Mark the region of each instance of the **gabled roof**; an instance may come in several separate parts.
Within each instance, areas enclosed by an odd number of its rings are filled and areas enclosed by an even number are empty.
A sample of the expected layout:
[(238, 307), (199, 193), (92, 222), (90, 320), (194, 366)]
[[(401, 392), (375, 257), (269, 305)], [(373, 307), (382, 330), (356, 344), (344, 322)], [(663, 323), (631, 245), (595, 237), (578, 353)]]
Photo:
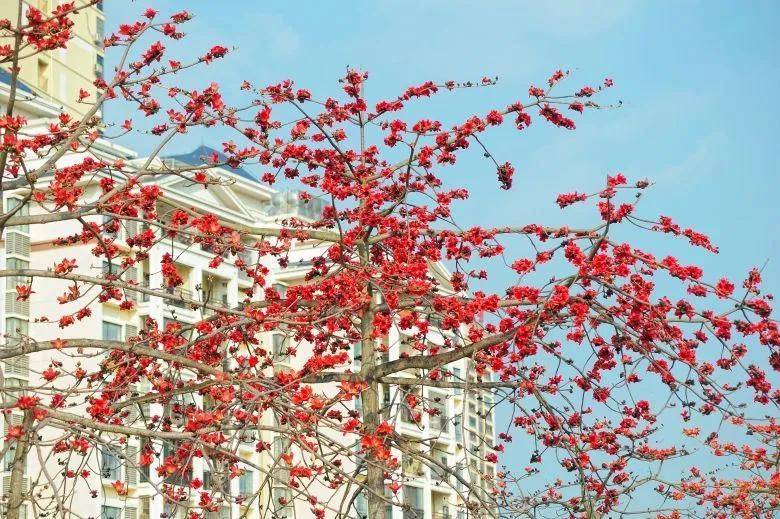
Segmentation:
[[(196, 166), (208, 164), (211, 156), (215, 153), (220, 161), (224, 161), (228, 158), (222, 153), (217, 150), (205, 145), (202, 145), (188, 153), (163, 157), (166, 160), (174, 160), (192, 166)], [(257, 182), (257, 177), (242, 167), (234, 168), (228, 165), (224, 165), (219, 168), (229, 171), (246, 179)]]

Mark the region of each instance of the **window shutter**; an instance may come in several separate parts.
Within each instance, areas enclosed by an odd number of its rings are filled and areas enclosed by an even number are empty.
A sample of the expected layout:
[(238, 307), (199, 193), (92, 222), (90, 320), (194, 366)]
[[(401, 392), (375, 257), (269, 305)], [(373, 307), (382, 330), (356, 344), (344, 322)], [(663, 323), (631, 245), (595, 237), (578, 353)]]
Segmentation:
[[(138, 281), (138, 272), (137, 268), (133, 267), (129, 267), (125, 274), (125, 281), (132, 284), (136, 284)], [(137, 301), (138, 297), (138, 292), (131, 290), (126, 291), (127, 299), (133, 301)]]
[[(138, 447), (134, 446), (126, 446), (126, 482), (128, 486), (134, 486), (138, 484), (138, 470), (137, 466), (138, 462)], [(126, 514), (126, 519), (135, 519), (135, 515), (131, 518)]]
[(138, 222), (134, 220), (127, 220), (123, 223), (125, 224), (125, 229), (126, 237), (133, 237), (138, 234)]
[(29, 375), (29, 356), (25, 355), (21, 355), (16, 357), (11, 358), (4, 361), (5, 365), (5, 372), (6, 376), (15, 376), (27, 378)]
[(3, 424), (4, 430), (4, 436), (7, 436), (9, 431), (10, 425), (21, 426), (23, 422), (23, 416), (16, 414), (5, 414), (3, 420), (4, 426)]
[[(7, 497), (10, 492), (10, 488), (11, 478), (10, 474), (3, 476), (2, 481), (2, 494)], [(28, 476), (24, 476), (22, 480), (22, 493), (24, 494), (29, 493), (30, 480)]]
[(18, 232), (13, 232), (9, 231), (6, 235), (6, 253), (21, 256), (30, 256), (30, 237)]
[(15, 286), (13, 286), (5, 293), (5, 307), (7, 313), (12, 313), (26, 316), (29, 315), (29, 301), (17, 301), (17, 294)]
[(128, 339), (131, 337), (137, 336), (139, 332), (138, 327), (134, 325), (128, 324), (126, 324), (125, 329), (125, 338)]

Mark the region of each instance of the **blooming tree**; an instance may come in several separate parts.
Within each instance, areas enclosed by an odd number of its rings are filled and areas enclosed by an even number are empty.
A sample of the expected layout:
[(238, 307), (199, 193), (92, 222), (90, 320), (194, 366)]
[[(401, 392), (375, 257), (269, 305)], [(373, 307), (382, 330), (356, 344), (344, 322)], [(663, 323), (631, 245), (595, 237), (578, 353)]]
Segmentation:
[[(56, 336), (6, 329), (0, 356), (6, 364), (27, 355), (34, 370), (27, 388), (2, 383), (4, 413), (22, 410), (23, 422), (7, 426), (4, 451), (12, 475), (5, 516), (16, 519), (24, 502), (40, 517), (68, 517), (79, 510), (74, 495), (97, 495), (98, 481), (112, 476), (93, 467), (100, 450), (140, 444), (137, 464), (166, 503), (190, 503), (186, 513), (196, 519), (234, 502), (271, 518), (280, 503), (323, 517), (355, 517), (355, 500), (364, 495), (370, 519), (383, 519), (388, 505), (409, 508), (399, 497), (407, 458), (441, 474), (471, 516), (496, 512), (513, 517), (603, 517), (635, 512), (662, 517), (771, 517), (780, 507), (778, 392), (770, 382), (780, 368), (778, 330), (757, 269), (740, 281), (712, 275), (663, 249), (675, 240), (717, 254), (708, 237), (665, 216), (640, 216), (637, 204), (650, 182), (612, 173), (596, 191), (550, 195), (562, 209), (575, 204), (593, 206), (592, 218), (559, 227), (536, 223), (463, 228), (452, 216), (455, 204), (468, 208), (468, 185), (454, 185), (453, 175), (463, 154), (483, 154), (488, 166), (463, 182), (494, 182), (498, 189), (512, 190), (514, 167), (490, 154), (490, 132), (512, 126), (522, 147), (524, 133), (543, 123), (569, 131), (613, 82), (564, 90), (572, 79), (562, 70), (506, 104), (448, 127), (433, 118), (410, 119), (406, 107), (465, 88), (487, 89), (496, 81), (421, 83), (383, 101), (365, 97), (366, 72), (347, 71), (337, 96), (322, 98), (287, 81), (262, 87), (247, 80), (239, 87), (244, 101), (229, 106), (217, 82), (190, 88), (179, 81), (180, 73), (225, 57), (230, 49), (214, 45), (191, 63), (175, 59), (165, 44), (182, 38), (187, 11), (164, 17), (150, 9), (106, 38), (105, 47), (119, 52), (118, 66), (94, 82), (95, 90), (70, 93), (88, 108), (83, 118), (64, 113), (41, 128), (20, 115), (18, 72), (32, 55), (70, 46), (73, 18), (84, 6), (65, 2), (49, 13), (30, 7), (19, 20), (0, 20), (0, 62), (11, 71), (10, 96), (0, 120), (2, 191), (22, 201), (2, 209), (2, 230), (30, 226), (32, 234), (57, 229), (49, 269), (9, 264), (0, 273), (21, 302), (32, 302), (32, 331), (47, 326)], [(250, 164), (262, 170), (260, 182), (298, 184), (302, 202), (325, 207), (313, 218), (288, 218), (267, 226), (226, 224), (216, 215), (172, 204), (159, 184), (174, 175), (203, 191), (228, 182), (214, 168)], [(421, 423), (441, 418), (460, 428), (428, 390), (432, 387), (476, 395), (512, 416), (500, 426), (499, 442), (482, 447), (475, 456), (502, 469), (468, 478), (430, 454), (436, 436), (413, 442), (398, 432), (398, 420)], [(176, 290), (184, 282), (172, 254), (153, 255), (175, 239), (209, 252), (213, 266), (229, 261), (253, 281), (235, 308)], [(135, 312), (139, 295), (201, 312), (197, 323), (145, 321), (142, 330), (122, 340), (99, 339), (85, 325), (95, 306), (114, 300), (124, 312)], [(211, 128), (234, 133), (217, 154), (192, 167), (158, 160), (174, 137)], [(150, 158), (141, 161), (107, 160), (97, 148), (134, 130), (157, 136)], [(236, 495), (191, 473), (197, 459), (229, 481), (251, 468), (264, 476), (249, 494)], [(285, 269), (302, 246), (314, 251), (302, 280), (281, 293), (270, 284), (272, 270)], [(276, 369), (266, 334), (281, 330), (288, 336), (292, 369)], [(137, 108), (137, 120), (112, 123), (99, 119), (108, 104), (126, 102)], [(159, 287), (128, 280), (122, 274), (154, 257), (148, 268), (162, 277)], [(78, 244), (88, 244), (94, 259), (110, 266), (99, 276), (68, 254)], [(36, 296), (58, 282), (57, 312), (36, 313)], [(493, 294), (478, 289), (509, 268), (515, 281)], [(529, 446), (530, 460), (500, 457), (509, 442)], [(250, 431), (257, 457), (240, 456), (236, 446)], [(31, 489), (22, 490), (24, 463), (36, 459)], [(278, 499), (269, 490), (280, 472), (290, 492)], [(653, 251), (640, 246), (643, 234), (667, 235)], [(125, 480), (109, 480), (118, 496), (129, 494)], [(457, 375), (451, 366), (467, 360), (473, 371)], [(402, 346), (387, 340), (394, 328), (404, 337)], [(122, 244), (116, 237), (119, 229), (131, 230)], [(152, 403), (161, 412), (134, 412)]]

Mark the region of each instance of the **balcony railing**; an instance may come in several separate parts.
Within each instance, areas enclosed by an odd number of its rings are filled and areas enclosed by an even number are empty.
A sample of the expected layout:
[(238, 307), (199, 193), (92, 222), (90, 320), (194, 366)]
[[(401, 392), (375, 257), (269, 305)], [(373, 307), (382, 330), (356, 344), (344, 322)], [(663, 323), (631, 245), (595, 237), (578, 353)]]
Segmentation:
[(425, 474), (424, 469), (422, 462), (418, 459), (414, 457), (408, 455), (402, 457), (402, 468), (404, 475), (414, 477), (420, 477)]
[(446, 470), (438, 468), (431, 468), (431, 479), (438, 482), (445, 483), (449, 483), (449, 475)]
[[(180, 232), (176, 232), (175, 236), (171, 236), (171, 232), (167, 229), (163, 229), (162, 231), (164, 238), (168, 240), (172, 240), (180, 244), (187, 245), (191, 245), (194, 241), (192, 235)], [(170, 221), (164, 219), (160, 222), (164, 225), (170, 225)]]
[[(213, 296), (205, 298), (205, 304), (226, 309), (230, 308), (227, 298), (227, 294), (223, 294), (220, 296)], [(211, 315), (216, 312), (210, 308), (203, 309), (205, 314)]]
[[(190, 290), (181, 288), (171, 288), (170, 287), (166, 288), (166, 293), (188, 300), (192, 300), (192, 293)], [(187, 308), (188, 304), (182, 301), (170, 299), (171, 300), (167, 300), (168, 303), (179, 308)]]
[(217, 253), (213, 244), (201, 243), (199, 248), (204, 252), (211, 254), (217, 255), (226, 260), (229, 256), (229, 250), (225, 249), (218, 253)]
[(423, 519), (425, 515), (423, 509), (414, 508), (410, 508), (403, 511), (403, 519)]
[[(251, 255), (245, 252), (238, 253), (238, 255), (245, 265), (244, 269), (245, 268), (249, 267), (252, 263)], [(238, 272), (238, 279), (247, 281), (252, 279), (250, 277), (242, 268)]]
[(430, 424), (431, 428), (445, 434), (449, 432), (449, 418), (445, 415), (430, 416)]
[(189, 486), (193, 478), (193, 472), (192, 468), (183, 470), (179, 468), (174, 474), (164, 477), (163, 481), (168, 484), (172, 485), (181, 486)]

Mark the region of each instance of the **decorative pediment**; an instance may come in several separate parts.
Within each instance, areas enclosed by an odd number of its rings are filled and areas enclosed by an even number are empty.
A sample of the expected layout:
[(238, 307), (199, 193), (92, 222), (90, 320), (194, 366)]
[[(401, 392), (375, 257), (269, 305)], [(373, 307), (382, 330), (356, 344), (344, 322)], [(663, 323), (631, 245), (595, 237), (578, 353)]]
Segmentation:
[(176, 179), (176, 181), (164, 186), (162, 186), (167, 196), (177, 198), (182, 202), (191, 205), (200, 207), (205, 210), (223, 214), (228, 213), (245, 221), (250, 221), (253, 217), (246, 205), (242, 202), (241, 198), (246, 196), (246, 193), (237, 192), (228, 185), (211, 185), (206, 187), (181, 179)]

